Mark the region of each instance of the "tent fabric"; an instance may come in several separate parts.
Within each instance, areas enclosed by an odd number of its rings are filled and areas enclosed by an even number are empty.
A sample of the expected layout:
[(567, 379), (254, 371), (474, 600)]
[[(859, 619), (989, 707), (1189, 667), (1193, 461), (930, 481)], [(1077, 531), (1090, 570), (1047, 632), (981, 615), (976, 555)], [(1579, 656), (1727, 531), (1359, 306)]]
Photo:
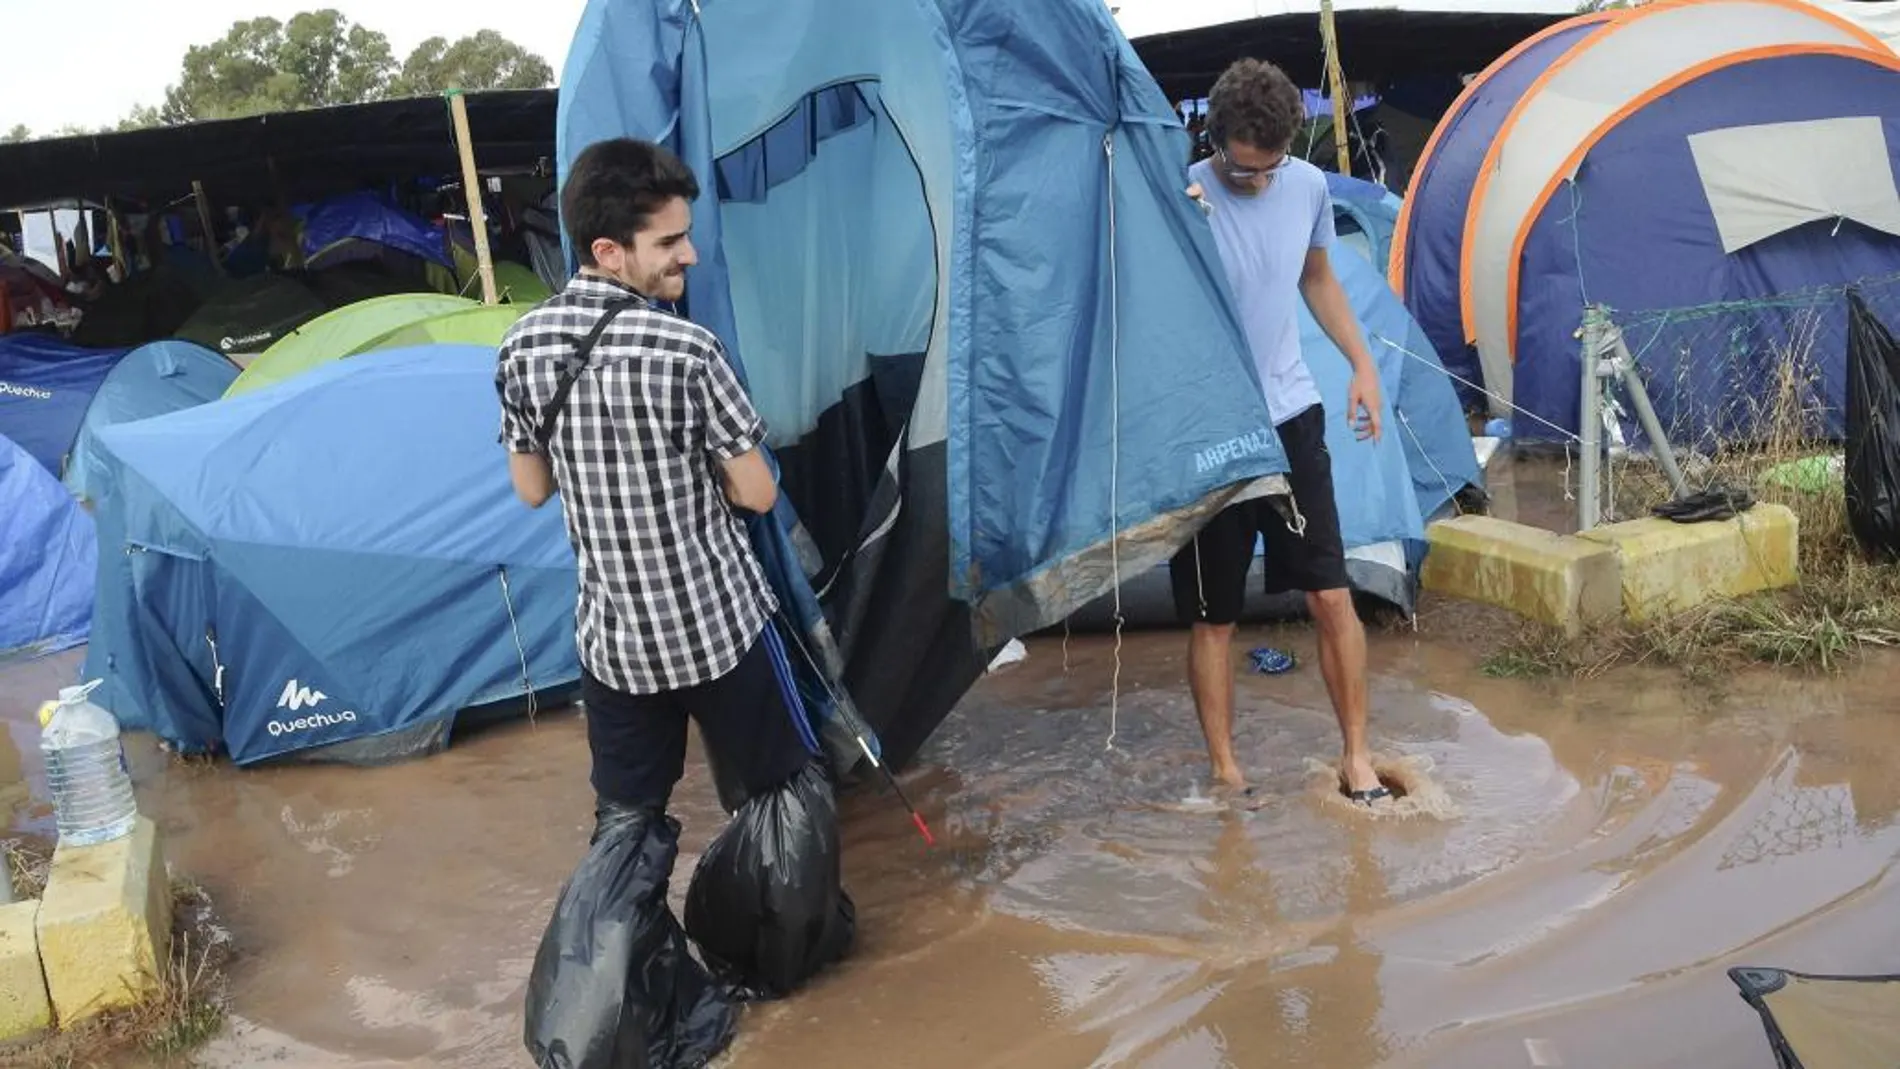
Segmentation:
[(1717, 58), (1758, 48), (1805, 45), (1878, 45), (1866, 32), (1795, 0), (1724, 0), (1676, 6), (1662, 5), (1628, 9), (1601, 32), (1588, 36), (1545, 70), (1536, 91), (1523, 97), (1487, 154), (1467, 218), (1460, 263), (1461, 300), (1466, 340), (1477, 345), (1488, 384), (1508, 392), (1512, 373), (1514, 310), (1519, 284), (1514, 253), (1523, 224), (1538, 207), (1540, 191), (1574, 169), (1571, 154), (1597, 128), (1677, 77)]
[(261, 352), (293, 330), (328, 311), (326, 303), (303, 282), (283, 275), (263, 275), (231, 281), (208, 298), (174, 336), (227, 355)]
[(401, 348), (430, 343), (482, 345), (496, 350), (507, 331), (533, 306), (524, 304), (498, 304), (442, 313), (405, 325), (375, 339), (362, 352)]
[(57, 479), (64, 471), (83, 418), (102, 382), (129, 350), (123, 349), (86, 349), (37, 332), (0, 335), (0, 434), (6, 435)]
[(353, 242), (372, 242), (449, 268), (454, 266), (441, 230), (366, 193), (357, 193), (328, 199), (301, 212), (303, 228), (302, 243), (307, 266), (318, 270), (337, 257), (348, 258), (352, 255), (346, 247)]
[(1728, 974), (1746, 1002), (1758, 1012), (1779, 1069), (1859, 1069), (1863, 1067), (1900, 1065), (1900, 975), (1819, 975), (1774, 968), (1744, 967), (1730, 969)]
[[(1900, 61), (1868, 54), (1798, 53), (1723, 64), (1692, 79), (1607, 131), (1589, 150), (1588, 164), (1533, 220), (1524, 246), (1514, 401), (1532, 414), (1573, 431), (1578, 425), (1578, 332), (1586, 300), (1613, 309), (1645, 379), (1647, 392), (1673, 443), (1699, 448), (1755, 440), (1770, 432), (1760, 383), (1774, 381), (1784, 363), (1796, 358), (1819, 403), (1815, 431), (1834, 437), (1844, 433), (1847, 325), (1844, 302), (1833, 302), (1817, 316), (1811, 300), (1788, 299), (1900, 273), (1900, 239), (1853, 222), (1826, 220), (1804, 224), (1729, 254), (1701, 186), (1691, 139), (1694, 134), (1855, 114), (1875, 116), (1889, 132), (1900, 129)], [(1535, 418), (1515, 419), (1513, 433), (1521, 439), (1550, 440), (1557, 435)], [(1632, 442), (1647, 441), (1632, 419), (1625, 433)], [(1783, 168), (1778, 154), (1764, 159), (1769, 171)]]
[[(1212, 511), (1257, 480), (1283, 493), (1285, 468), (1204, 219), (1181, 194), (1189, 146), (1181, 122), (1101, 4), (1080, 0), (1027, 5), (984, 0), (590, 0), (562, 75), (557, 140), (562, 173), (585, 146), (604, 137), (634, 135), (668, 142), (701, 178), (685, 312), (721, 337), (770, 423), (787, 478), (782, 508), (753, 533), (822, 682), (841, 682), (842, 701), (820, 707), (861, 710), (892, 764), (908, 762), (987, 662), (981, 651), (1061, 617), (1117, 581), (1166, 559)], [(794, 475), (800, 456), (837, 458), (850, 479), (830, 493)], [(722, 178), (760, 171), (766, 188), (722, 204)], [(827, 556), (804, 525), (818, 517), (850, 534)], [(834, 135), (788, 150), (795, 135), (771, 132), (786, 120)]]
[(433, 316), (481, 307), (477, 301), (444, 294), (405, 293), (371, 298), (330, 310), (288, 331), (252, 360), (227, 390), (226, 396), (238, 396), (286, 379), (333, 359), (367, 350), (380, 337)]
[(90, 632), (98, 548), (91, 519), (39, 460), (9, 438), (0, 435), (0, 653), (29, 649), (37, 653), (54, 653), (86, 642)]
[(110, 486), (100, 479), (101, 466), (96, 454), (96, 437), (104, 428), (168, 413), (218, 400), (239, 374), (237, 366), (224, 356), (192, 343), (172, 340), (155, 342), (133, 349), (107, 373), (84, 413), (63, 481), (80, 499), (97, 498)]
[[(1787, 142), (1750, 162), (1731, 150), (1717, 199), (1713, 208), (1692, 145), (1715, 146), (1765, 124), (1869, 120), (1890, 126), (1883, 69), (1896, 58), (1854, 26), (1793, 0), (1713, 0), (1695, 4), (1659, 4), (1579, 17), (1525, 43), (1474, 81), (1437, 131), (1420, 165), (1396, 230), (1390, 275), (1451, 373), (1483, 385), (1492, 415), (1509, 417), (1515, 404), (1529, 415), (1513, 422), (1513, 435), (1525, 441), (1561, 441), (1578, 428), (1578, 331), (1585, 302), (1604, 305), (1620, 318), (1723, 302), (1748, 301), (1900, 270), (1882, 233), (1840, 216), (1796, 224), (1801, 207), (1765, 208), (1808, 172), (1786, 164)], [(1759, 366), (1714, 367), (1732, 360), (1661, 344), (1639, 356), (1650, 392), (1671, 431), (1697, 437), (1733, 431), (1716, 409), (1731, 405)], [(1755, 205), (1754, 243), (1725, 249), (1718, 208), (1732, 224), (1741, 198)], [(1809, 181), (1801, 198), (1862, 197), (1832, 179), (1826, 193)], [(1838, 384), (1839, 348), (1822, 347), (1825, 380)], [(1881, 220), (1881, 209), (1871, 201), (1853, 210)]]
[[(1870, 115), (1732, 127), (1693, 134), (1689, 140), (1697, 171), (1726, 253), (1732, 253), (1808, 223), (1839, 218), (1900, 237), (1900, 190), (1896, 188), (1884, 127), (1879, 117)], [(1780, 164), (1770, 171), (1759, 167), (1755, 160), (1776, 156)]]
[[(1469, 384), (1483, 381), (1476, 350), (1465, 342), (1458, 280), (1465, 219), (1488, 149), (1521, 97), (1549, 65), (1585, 37), (1596, 32), (1613, 17), (1602, 13), (1582, 16), (1548, 28), (1520, 43), (1472, 80), (1431, 135), (1416, 167), (1395, 227), (1389, 270), (1390, 283), (1419, 322), (1447, 369)], [(1475, 388), (1460, 385), (1460, 397), (1468, 403), (1479, 400)]]
[(493, 350), (479, 347), (433, 345), (323, 365), (273, 389), (102, 430), (98, 452), (116, 491), (96, 508), (100, 546), (95, 626), (84, 670), (104, 682), (94, 698), (131, 730), (150, 730), (187, 752), (224, 749), (239, 764), (348, 746), (351, 760), (374, 761), (440, 746), (461, 711), (571, 686), (580, 674), (573, 634), (575, 567), (558, 507), (530, 511), (520, 505), (494, 448)]
[(552, 297), (554, 291), (528, 266), (513, 261), (503, 260), (494, 262), (492, 266), (498, 298), (509, 304), (532, 306)]

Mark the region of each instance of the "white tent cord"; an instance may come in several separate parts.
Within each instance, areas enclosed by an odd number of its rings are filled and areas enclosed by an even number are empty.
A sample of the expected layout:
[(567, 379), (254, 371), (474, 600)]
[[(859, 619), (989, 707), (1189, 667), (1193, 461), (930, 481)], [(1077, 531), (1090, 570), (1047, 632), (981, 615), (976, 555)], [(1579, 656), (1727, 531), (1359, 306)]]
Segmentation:
[(538, 712), (538, 700), (532, 682), (524, 644), (521, 637), (514, 609), (505, 567), (498, 568), (501, 588), (520, 662), (523, 683), (526, 690), (529, 703), (528, 717), (532, 723)]
[(1114, 132), (1112, 128), (1103, 137), (1107, 170), (1107, 214), (1111, 339), (1110, 358), (1112, 419), (1111, 425), (1110, 522), (1111, 576), (1114, 588), (1114, 666), (1110, 703), (1111, 725), (1104, 749), (1113, 750), (1118, 728), (1120, 678), (1122, 670), (1123, 616), (1119, 559), (1119, 431), (1121, 411), (1119, 401), (1119, 313), (1116, 198)]

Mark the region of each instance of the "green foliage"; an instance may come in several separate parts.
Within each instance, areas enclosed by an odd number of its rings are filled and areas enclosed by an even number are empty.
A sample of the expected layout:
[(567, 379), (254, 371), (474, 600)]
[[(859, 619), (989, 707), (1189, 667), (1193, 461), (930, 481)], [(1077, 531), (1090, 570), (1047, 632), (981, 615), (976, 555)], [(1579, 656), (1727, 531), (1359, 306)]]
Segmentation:
[(221, 39), (188, 49), (177, 81), (167, 89), (162, 106), (138, 108), (118, 126), (122, 129), (236, 117), (438, 93), (448, 89), (542, 88), (553, 83), (553, 71), (546, 61), (490, 29), (453, 41), (437, 36), (420, 43), (399, 66), (385, 34), (353, 22), (333, 8), (299, 13), (285, 22), (268, 16), (235, 22)]

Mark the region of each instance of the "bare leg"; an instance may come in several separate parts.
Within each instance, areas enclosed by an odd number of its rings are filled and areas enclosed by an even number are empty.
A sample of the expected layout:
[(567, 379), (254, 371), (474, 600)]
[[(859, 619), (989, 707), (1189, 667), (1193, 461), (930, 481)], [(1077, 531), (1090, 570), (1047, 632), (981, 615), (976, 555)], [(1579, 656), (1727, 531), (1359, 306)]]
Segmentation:
[(1350, 790), (1370, 790), (1380, 785), (1371, 763), (1367, 734), (1367, 660), (1365, 632), (1352, 603), (1350, 590), (1337, 589), (1307, 594), (1308, 605), (1316, 622), (1321, 669), (1341, 731), (1343, 746), (1342, 768)]
[(1190, 685), (1209, 754), (1213, 778), (1228, 786), (1241, 789), (1246, 785), (1233, 752), (1232, 731), (1235, 685), (1231, 654), (1234, 626), (1198, 623), (1192, 626), (1189, 654)]

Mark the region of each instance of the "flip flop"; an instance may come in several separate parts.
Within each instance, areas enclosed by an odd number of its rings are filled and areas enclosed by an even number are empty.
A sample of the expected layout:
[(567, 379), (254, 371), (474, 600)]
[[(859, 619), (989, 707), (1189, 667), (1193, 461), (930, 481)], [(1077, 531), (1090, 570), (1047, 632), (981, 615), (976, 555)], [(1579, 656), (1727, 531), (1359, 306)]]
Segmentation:
[(1263, 674), (1280, 674), (1292, 670), (1297, 664), (1296, 658), (1289, 652), (1273, 648), (1264, 647), (1251, 650), (1251, 657), (1255, 670)]
[(1392, 797), (1390, 789), (1383, 785), (1370, 789), (1349, 791), (1348, 796), (1351, 801), (1370, 807), (1373, 802), (1383, 798)]

